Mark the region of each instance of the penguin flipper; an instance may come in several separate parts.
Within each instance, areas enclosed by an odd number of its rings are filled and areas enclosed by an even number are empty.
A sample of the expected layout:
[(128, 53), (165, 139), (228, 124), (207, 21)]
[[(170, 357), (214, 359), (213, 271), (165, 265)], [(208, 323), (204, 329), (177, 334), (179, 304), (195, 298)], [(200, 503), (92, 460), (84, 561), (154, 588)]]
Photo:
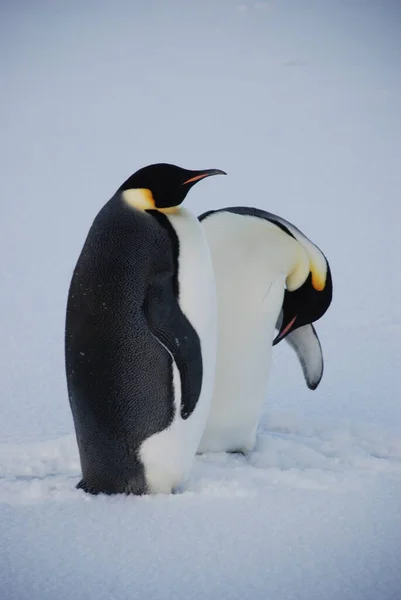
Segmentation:
[(180, 373), (181, 385), (181, 417), (186, 420), (192, 413), (195, 408), (201, 392), (203, 375), (203, 365), (200, 340), (198, 334), (182, 311), (173, 292), (170, 279), (167, 277), (149, 285), (144, 305), (144, 312), (152, 335), (165, 347), (172, 357)]
[(313, 390), (317, 388), (323, 376), (324, 364), (321, 345), (317, 334), (312, 324), (307, 324), (295, 330), (286, 336), (285, 340), (293, 348), (297, 355), (302, 368), (306, 383), (309, 389)]

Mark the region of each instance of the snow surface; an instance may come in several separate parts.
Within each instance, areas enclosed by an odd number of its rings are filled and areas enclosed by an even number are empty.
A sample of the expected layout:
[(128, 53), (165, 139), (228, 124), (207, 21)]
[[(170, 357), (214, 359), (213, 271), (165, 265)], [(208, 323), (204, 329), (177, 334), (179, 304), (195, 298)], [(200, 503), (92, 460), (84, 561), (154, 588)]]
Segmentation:
[[(0, 597), (8, 600), (149, 599), (401, 600), (401, 309), (400, 258), (401, 124), (401, 4), (390, 0), (274, 0), (266, 2), (150, 0), (132, 3), (38, 2), (0, 4), (1, 92), (0, 100), (1, 250), (0, 449)], [(334, 278), (334, 302), (317, 327), (325, 358), (325, 376), (315, 393), (306, 388), (294, 352), (284, 343), (275, 348), (273, 371), (255, 452), (247, 457), (220, 454), (197, 457), (189, 480), (180, 493), (171, 496), (93, 498), (74, 488), (79, 478), (79, 462), (66, 391), (63, 358), (64, 311), (71, 272), (93, 217), (122, 181), (140, 166), (161, 160), (192, 168), (222, 168), (229, 174), (194, 187), (185, 204), (196, 213), (226, 205), (251, 204), (288, 218), (324, 250), (329, 259)]]

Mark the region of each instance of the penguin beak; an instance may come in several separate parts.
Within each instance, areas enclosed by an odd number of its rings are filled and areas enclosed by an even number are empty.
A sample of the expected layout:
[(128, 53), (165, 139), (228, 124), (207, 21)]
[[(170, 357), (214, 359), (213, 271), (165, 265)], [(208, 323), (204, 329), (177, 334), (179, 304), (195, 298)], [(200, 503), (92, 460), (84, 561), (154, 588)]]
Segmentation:
[(293, 318), (286, 323), (285, 323), (284, 319), (282, 325), (278, 334), (274, 340), (272, 345), (274, 346), (277, 344), (288, 335), (291, 331), (296, 321), (298, 315), (296, 314)]
[(193, 184), (200, 180), (213, 175), (226, 175), (227, 173), (221, 170), (217, 169), (211, 169), (207, 170), (193, 172), (196, 173), (191, 177), (182, 183), (182, 185)]

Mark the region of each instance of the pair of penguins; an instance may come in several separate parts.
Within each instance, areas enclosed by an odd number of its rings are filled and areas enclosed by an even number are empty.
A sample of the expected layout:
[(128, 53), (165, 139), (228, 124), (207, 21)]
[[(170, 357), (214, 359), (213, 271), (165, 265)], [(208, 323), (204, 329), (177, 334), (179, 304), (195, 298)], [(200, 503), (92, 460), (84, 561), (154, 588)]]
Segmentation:
[[(323, 374), (322, 350), (312, 323), (324, 315), (332, 299), (332, 283), (329, 265), (323, 253), (292, 224), (272, 214), (250, 207), (233, 207), (207, 212), (198, 218), (180, 206), (192, 186), (205, 178), (226, 172), (215, 169), (193, 171), (162, 163), (144, 167), (127, 179), (96, 216), (79, 257), (71, 280), (66, 313), (65, 354), (68, 391), (80, 456), (82, 479), (77, 487), (91, 493), (153, 494), (174, 492), (187, 478), (196, 452), (249, 452), (254, 446), (267, 385), (273, 345), (286, 338), (298, 355), (308, 387), (315, 390)], [(273, 340), (276, 327), (280, 331)]]

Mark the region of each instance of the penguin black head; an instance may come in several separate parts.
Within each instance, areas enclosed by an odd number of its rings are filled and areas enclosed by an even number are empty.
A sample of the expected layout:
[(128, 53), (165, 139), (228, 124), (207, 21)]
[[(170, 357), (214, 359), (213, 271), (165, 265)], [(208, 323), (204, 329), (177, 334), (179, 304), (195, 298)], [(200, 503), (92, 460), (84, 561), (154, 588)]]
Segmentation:
[(324, 274), (317, 275), (315, 268), (310, 271), (308, 277), (302, 285), (293, 291), (285, 290), (284, 299), (282, 309), (282, 320), (279, 332), (272, 344), (275, 345), (285, 338), (288, 334), (302, 326), (313, 323), (322, 317), (330, 306), (332, 299), (332, 281), (330, 268), (326, 258), (325, 260), (326, 266)]
[(216, 169), (198, 170), (189, 170), (181, 168), (177, 166), (165, 163), (159, 163), (147, 166), (139, 170), (128, 178), (120, 187), (119, 191), (126, 202), (137, 209), (148, 210), (157, 209), (164, 210), (173, 209), (182, 203), (191, 187), (199, 181), (211, 175), (226, 174), (224, 171)]

